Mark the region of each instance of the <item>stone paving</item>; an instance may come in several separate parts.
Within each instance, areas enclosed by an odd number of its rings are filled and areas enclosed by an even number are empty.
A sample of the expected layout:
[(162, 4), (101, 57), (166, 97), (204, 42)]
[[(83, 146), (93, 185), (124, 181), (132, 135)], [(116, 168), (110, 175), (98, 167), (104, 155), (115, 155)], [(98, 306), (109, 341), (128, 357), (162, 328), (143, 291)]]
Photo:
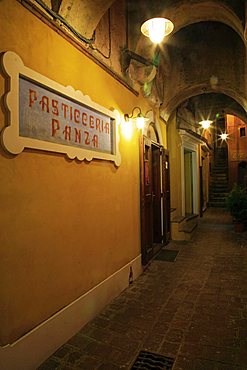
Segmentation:
[(126, 290), (106, 307), (103, 311), (40, 366), (38, 370), (49, 370), (54, 369), (65, 370), (94, 369), (107, 370), (130, 369), (139, 352), (146, 350), (176, 359), (171, 370), (247, 370), (247, 232), (240, 234), (234, 233), (231, 220), (226, 211), (219, 209), (208, 209), (201, 220), (192, 242), (171, 242), (166, 248), (180, 250), (175, 262), (168, 262), (153, 260), (140, 277)]

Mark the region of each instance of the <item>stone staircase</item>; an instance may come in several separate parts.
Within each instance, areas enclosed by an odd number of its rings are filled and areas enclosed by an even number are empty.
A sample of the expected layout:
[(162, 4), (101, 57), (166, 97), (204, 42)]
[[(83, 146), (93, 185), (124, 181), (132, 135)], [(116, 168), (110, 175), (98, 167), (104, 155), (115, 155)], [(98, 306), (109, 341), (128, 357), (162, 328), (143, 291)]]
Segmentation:
[(216, 148), (214, 154), (214, 161), (213, 165), (211, 169), (210, 190), (209, 202), (209, 206), (214, 207), (221, 208), (225, 208), (225, 199), (228, 194), (228, 169), (227, 148)]

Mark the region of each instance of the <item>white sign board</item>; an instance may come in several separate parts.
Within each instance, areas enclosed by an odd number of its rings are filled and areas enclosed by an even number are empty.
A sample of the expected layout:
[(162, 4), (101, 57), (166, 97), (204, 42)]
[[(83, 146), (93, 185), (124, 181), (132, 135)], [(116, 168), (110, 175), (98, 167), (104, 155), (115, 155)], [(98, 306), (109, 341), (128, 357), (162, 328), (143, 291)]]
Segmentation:
[(118, 147), (118, 126), (119, 114), (116, 110), (111, 111), (95, 103), (88, 97), (70, 87), (65, 87), (24, 66), (18, 55), (12, 52), (6, 52), (3, 56), (3, 68), (10, 80), (10, 90), (7, 94), (6, 103), (9, 112), (7, 125), (2, 134), (2, 142), (6, 150), (14, 154), (18, 154), (26, 148), (31, 148), (52, 151), (67, 154), (70, 159), (77, 158), (81, 160), (103, 159), (112, 161), (119, 167), (121, 159)]

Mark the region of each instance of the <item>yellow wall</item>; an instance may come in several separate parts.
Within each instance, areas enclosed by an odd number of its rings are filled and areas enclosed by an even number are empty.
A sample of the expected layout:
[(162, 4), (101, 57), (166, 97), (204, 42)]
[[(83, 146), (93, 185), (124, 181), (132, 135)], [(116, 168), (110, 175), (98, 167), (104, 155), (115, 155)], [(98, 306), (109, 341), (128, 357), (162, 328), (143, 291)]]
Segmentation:
[(178, 132), (176, 128), (176, 117), (175, 112), (171, 117), (168, 124), (168, 136), (167, 134), (170, 163), (170, 177), (171, 199), (171, 208), (176, 208), (176, 212), (173, 212), (173, 216), (181, 216), (182, 212), (181, 186), (181, 140), (179, 136)]
[(185, 151), (184, 156), (184, 171), (185, 179), (184, 177), (185, 183), (185, 214), (189, 214), (193, 213), (193, 194), (192, 175), (192, 153), (190, 152)]
[[(18, 338), (87, 291), (140, 254), (139, 177), (139, 157), (138, 134), (136, 130), (130, 142), (121, 137), (120, 148), (122, 163), (118, 169), (110, 162), (95, 160), (89, 163), (68, 160), (64, 155), (32, 150), (27, 150), (16, 156), (8, 154), (0, 148), (0, 172), (1, 180), (0, 197), (1, 211), (0, 216), (1, 232), (0, 237), (1, 303), (0, 310), (1, 344), (11, 343)], [(70, 85), (90, 96), (92, 100), (108, 108), (116, 108), (122, 113), (130, 113), (134, 105), (142, 106), (143, 101), (132, 93), (16, 1), (12, 0), (2, 0), (0, 4), (0, 52), (12, 50), (20, 56), (25, 65), (65, 86)], [(5, 110), (1, 102), (0, 117), (0, 128), (4, 128)], [(0, 94), (4, 94), (4, 77), (0, 75)]]

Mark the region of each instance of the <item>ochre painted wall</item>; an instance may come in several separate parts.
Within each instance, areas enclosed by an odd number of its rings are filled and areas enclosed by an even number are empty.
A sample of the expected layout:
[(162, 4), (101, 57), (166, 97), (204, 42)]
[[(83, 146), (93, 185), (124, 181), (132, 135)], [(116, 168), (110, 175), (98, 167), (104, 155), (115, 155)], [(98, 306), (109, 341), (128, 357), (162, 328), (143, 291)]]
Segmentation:
[(169, 152), (170, 166), (170, 177), (171, 199), (171, 208), (176, 208), (176, 211), (172, 212), (172, 216), (181, 216), (182, 212), (181, 184), (181, 140), (179, 136), (178, 132), (176, 128), (176, 115), (177, 114), (173, 113), (169, 121), (168, 126), (168, 130), (167, 139)]
[[(120, 148), (122, 163), (118, 169), (110, 162), (95, 160), (89, 163), (69, 160), (63, 155), (32, 150), (27, 150), (16, 156), (10, 155), (0, 148), (0, 174), (1, 178), (0, 199), (1, 208), (0, 219), (1, 229), (0, 240), (1, 302), (0, 311), (1, 345), (11, 343), (116, 271), (140, 254), (139, 167), (139, 154), (138, 137), (139, 133), (135, 130), (132, 139), (128, 141), (121, 135)], [(136, 96), (31, 13), (15, 0), (2, 0), (0, 4), (0, 52), (11, 50), (20, 56), (25, 65), (65, 86), (70, 85), (90, 96), (92, 100), (108, 108), (118, 109), (120, 113), (130, 113), (133, 107), (145, 105), (142, 98)], [(4, 128), (5, 110), (1, 100), (0, 119), (0, 128)], [(3, 74), (0, 75), (0, 95), (5, 93), (5, 85)]]
[[(239, 179), (239, 164), (242, 162), (247, 162), (247, 125), (237, 117), (231, 115), (227, 115), (227, 132), (229, 136), (227, 141), (228, 151), (229, 178), (229, 188), (231, 189), (234, 183), (238, 183)], [(245, 128), (245, 136), (240, 136), (240, 128)]]

